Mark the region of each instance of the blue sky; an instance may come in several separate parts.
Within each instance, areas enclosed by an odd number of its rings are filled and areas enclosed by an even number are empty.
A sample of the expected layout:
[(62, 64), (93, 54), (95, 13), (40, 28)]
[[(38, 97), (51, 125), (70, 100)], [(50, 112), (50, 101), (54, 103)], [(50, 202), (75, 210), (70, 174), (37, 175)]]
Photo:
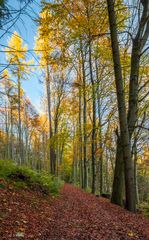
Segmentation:
[[(11, 27), (7, 33), (1, 38), (0, 39), (0, 44), (7, 45), (8, 40), (11, 36), (12, 32), (17, 31), (23, 39), (24, 43), (28, 45), (28, 49), (33, 49), (34, 47), (34, 38), (36, 34), (37, 28), (37, 23), (36, 23), (31, 19), (30, 15), (31, 16), (35, 19), (37, 17), (40, 11), (40, 0), (36, 0), (31, 3), (27, 10), (27, 14), (24, 14), (22, 14), (13, 27)], [(41, 83), (39, 83), (40, 78), (41, 78), (40, 74), (37, 70), (30, 74), (30, 76), (29, 80), (25, 81), (22, 82), (22, 85), (25, 91), (27, 96), (29, 96), (30, 99), (34, 106), (39, 110), (40, 106), (40, 101), (43, 90), (43, 87)], [(18, 0), (9, 0), (7, 5), (10, 5), (12, 9), (19, 9), (24, 5), (20, 4)], [(7, 30), (9, 26), (12, 25), (12, 22), (4, 26), (3, 25), (4, 30), (0, 30), (0, 36), (2, 36), (6, 28)], [(1, 52), (0, 57), (0, 61), (1, 63), (5, 63), (5, 54)], [(34, 54), (28, 54), (28, 58), (32, 59)], [(0, 45), (0, 49), (3, 50), (4, 47)], [(0, 70), (2, 70), (2, 67), (0, 67)], [(37, 64), (37, 62), (34, 63)]]

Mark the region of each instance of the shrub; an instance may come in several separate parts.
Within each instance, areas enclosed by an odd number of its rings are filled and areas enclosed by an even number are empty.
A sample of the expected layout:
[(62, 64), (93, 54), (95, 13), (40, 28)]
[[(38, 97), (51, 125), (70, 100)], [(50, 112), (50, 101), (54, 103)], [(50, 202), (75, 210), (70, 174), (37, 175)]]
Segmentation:
[(32, 190), (39, 191), (45, 194), (48, 194), (57, 195), (61, 186), (61, 184), (56, 177), (52, 176), (48, 173), (44, 172), (39, 173), (25, 166), (19, 166), (15, 165), (12, 161), (0, 161), (0, 178), (2, 178), (9, 182), (13, 183), (17, 188), (20, 187), (28, 187)]
[(147, 202), (143, 202), (139, 205), (139, 209), (144, 215), (149, 216), (149, 203)]

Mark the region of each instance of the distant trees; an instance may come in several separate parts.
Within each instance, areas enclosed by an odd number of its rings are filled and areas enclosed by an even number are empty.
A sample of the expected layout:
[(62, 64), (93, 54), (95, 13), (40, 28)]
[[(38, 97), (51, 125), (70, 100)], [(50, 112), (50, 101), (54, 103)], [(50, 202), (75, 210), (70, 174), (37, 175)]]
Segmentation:
[[(53, 32), (50, 31), (50, 25), (47, 25), (47, 22), (50, 21), (51, 17), (47, 10), (41, 13), (40, 24), (38, 29), (38, 33), (36, 41), (35, 50), (41, 49), (37, 52), (40, 58), (41, 67), (45, 72), (45, 84), (46, 92), (47, 106), (49, 122), (49, 148), (50, 166), (50, 170), (52, 174), (57, 175), (58, 169), (58, 164), (60, 155), (59, 142), (59, 138), (56, 137), (59, 135), (59, 128), (62, 111), (61, 106), (62, 102), (65, 97), (65, 83), (67, 79), (65, 71), (65, 63), (63, 63), (58, 55), (61, 54), (61, 49), (55, 49), (57, 39)], [(58, 35), (58, 30), (57, 33)]]
[(39, 116), (35, 107), (31, 104), (30, 100), (26, 97), (22, 88), (21, 89), (22, 94), (21, 95), (21, 106), (20, 110), (21, 126), (21, 145), (23, 153), (23, 162), (20, 158), (20, 141), (19, 136), (18, 105), (18, 88), (17, 84), (12, 81), (12, 76), (6, 72), (2, 79), (1, 84), (2, 91), (4, 98), (3, 96), (4, 101), (0, 101), (1, 105), (0, 110), (1, 128), (0, 132), (1, 136), (0, 141), (1, 152), (0, 155), (1, 159), (6, 159), (13, 160), (19, 164), (25, 164), (40, 171), (42, 169), (49, 170), (49, 164), (46, 157), (47, 153), (46, 149), (47, 145), (48, 133), (48, 124), (47, 117), (43, 115), (44, 116)]

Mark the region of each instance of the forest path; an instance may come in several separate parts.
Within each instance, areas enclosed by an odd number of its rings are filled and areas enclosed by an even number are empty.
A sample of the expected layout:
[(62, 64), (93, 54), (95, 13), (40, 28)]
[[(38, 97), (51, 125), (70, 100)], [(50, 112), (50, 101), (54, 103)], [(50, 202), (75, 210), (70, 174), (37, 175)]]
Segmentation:
[(53, 231), (51, 231), (49, 239), (74, 240), (116, 240), (139, 239), (145, 240), (149, 239), (149, 220), (145, 219), (142, 217), (128, 212), (119, 207), (112, 204), (107, 200), (103, 198), (98, 198), (91, 194), (83, 192), (83, 191), (68, 184), (65, 184), (61, 191), (61, 197), (53, 202), (54, 213), (54, 217), (55, 221), (53, 227)]
[(117, 206), (112, 204), (107, 200), (103, 198), (98, 198), (71, 185), (65, 184), (61, 190), (61, 194), (58, 198), (44, 197), (40, 194), (27, 190), (16, 190), (12, 188), (4, 189), (0, 189), (0, 240), (15, 240), (19, 239), (28, 240), (131, 240), (149, 240), (149, 219), (141, 216), (130, 213)]

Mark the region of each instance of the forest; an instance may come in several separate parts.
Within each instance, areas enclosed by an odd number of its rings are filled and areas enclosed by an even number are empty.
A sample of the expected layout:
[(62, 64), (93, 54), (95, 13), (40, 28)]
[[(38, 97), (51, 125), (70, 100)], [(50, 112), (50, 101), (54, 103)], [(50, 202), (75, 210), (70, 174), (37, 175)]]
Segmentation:
[[(149, 90), (149, 0), (26, 0), (0, 0), (0, 134), (0, 239), (35, 239), (68, 240), (99, 239), (104, 240), (121, 239), (149, 239)], [(25, 228), (17, 223), (13, 225), (13, 219), (24, 219)], [(115, 224), (112, 222), (116, 215)], [(127, 224), (130, 218), (131, 225)], [(18, 209), (14, 208), (17, 203)], [(28, 222), (31, 217), (32, 223)]]

